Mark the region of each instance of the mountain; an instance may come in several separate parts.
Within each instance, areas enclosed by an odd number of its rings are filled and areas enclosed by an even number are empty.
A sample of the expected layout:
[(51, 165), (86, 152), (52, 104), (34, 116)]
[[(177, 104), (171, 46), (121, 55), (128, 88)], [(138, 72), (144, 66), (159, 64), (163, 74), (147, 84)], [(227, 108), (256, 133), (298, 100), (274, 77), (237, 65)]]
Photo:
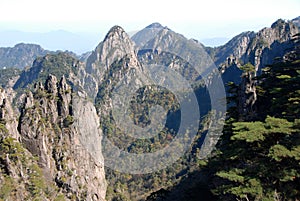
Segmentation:
[(113, 26), (107, 34), (104, 39), (95, 49), (88, 58), (86, 64), (86, 69), (88, 73), (95, 75), (97, 77), (99, 84), (103, 79), (104, 73), (108, 70), (110, 66), (115, 60), (119, 60), (128, 54), (134, 54), (134, 45), (127, 34), (122, 28), (118, 26)]
[[(39, 46), (22, 44), (12, 48), (2, 48), (3, 59), (11, 58), (9, 62), (21, 69), (9, 68), (1, 70), (0, 107), (0, 199), (7, 200), (106, 200), (190, 200), (213, 199), (208, 182), (211, 178), (209, 174), (203, 176), (202, 168), (211, 152), (220, 146), (227, 147), (216, 154), (243, 154), (241, 147), (243, 143), (235, 142), (234, 152), (230, 152), (230, 145), (224, 136), (216, 147), (222, 132), (230, 134), (232, 127), (221, 127), (225, 117), (221, 106), (226, 104), (224, 86), (229, 80), (227, 97), (239, 105), (232, 103), (227, 106), (236, 106), (237, 113), (229, 113), (240, 121), (252, 120), (260, 114), (257, 109), (269, 105), (264, 111), (277, 115), (276, 111), (280, 111), (282, 118), (298, 112), (298, 71), (291, 68), (299, 62), (286, 65), (281, 70), (275, 67), (268, 71), (272, 77), (268, 77), (266, 85), (260, 85), (264, 80), (257, 81), (256, 76), (263, 73), (262, 68), (269, 64), (298, 58), (297, 40), (294, 36), (300, 31), (292, 21), (277, 20), (271, 27), (262, 29), (258, 32), (243, 32), (224, 45), (215, 48), (207, 47), (193, 39), (189, 39), (157, 23), (153, 23), (130, 37), (121, 26), (113, 26), (93, 51), (78, 58), (70, 52), (48, 52)], [(273, 152), (266, 151), (254, 159), (260, 162), (259, 158), (277, 154), (272, 163), (282, 157), (297, 157), (292, 150), (285, 155), (278, 154), (274, 147)], [(296, 175), (294, 170), (283, 179), (293, 182)], [(224, 178), (240, 172), (235, 169), (225, 174), (220, 173)], [(266, 94), (276, 99), (260, 98)], [(250, 146), (254, 153), (261, 148)], [(275, 80), (278, 86), (274, 87), (269, 85)], [(245, 138), (250, 136), (240, 135), (240, 141)], [(222, 163), (218, 162), (217, 168), (223, 168)], [(242, 160), (237, 167), (244, 168)], [(277, 144), (275, 138), (269, 141)], [(296, 56), (289, 53), (292, 49)], [(252, 181), (248, 185), (258, 184)], [(264, 121), (265, 128), (270, 129)], [(296, 88), (295, 94), (291, 86)], [(261, 91), (258, 85), (264, 87)], [(228, 165), (232, 164), (225, 160)]]
[(98, 34), (79, 33), (75, 33), (63, 30), (57, 30), (43, 33), (35, 32), (29, 32), (9, 30), (7, 31), (0, 31), (0, 47), (8, 47), (13, 46), (18, 43), (29, 43), (38, 44), (47, 49), (53, 51), (60, 50), (65, 51), (67, 50), (72, 51), (79, 55), (91, 50), (97, 44), (99, 36)]
[(290, 21), (294, 24), (300, 29), (300, 16), (296, 18), (295, 18), (292, 20)]
[[(17, 44), (13, 47), (0, 47), (0, 69), (15, 68), (17, 68), (21, 70), (25, 68), (30, 68), (33, 63), (34, 60), (39, 57), (42, 57), (48, 54), (58, 54), (62, 52), (63, 51), (58, 50), (54, 52), (55, 51), (51, 51), (43, 49), (40, 45), (32, 44), (18, 43), (20, 44)], [(86, 58), (88, 53), (86, 53), (80, 56), (77, 55), (73, 52), (69, 51), (65, 51), (63, 52), (75, 58), (78, 58), (84, 61)]]
[(158, 34), (158, 32), (167, 27), (163, 27), (160, 23), (152, 23), (140, 31), (134, 34), (131, 38), (135, 43), (138, 47), (142, 47), (150, 40), (156, 35)]
[(253, 64), (258, 74), (260, 74), (262, 67), (272, 63), (276, 57), (280, 58), (293, 47), (291, 40), (299, 31), (298, 27), (290, 21), (285, 21), (280, 19), (273, 23), (271, 27), (263, 29), (256, 33), (252, 32), (246, 32), (239, 35), (235, 37), (223, 46), (216, 48), (215, 53), (215, 59), (216, 64), (225, 68), (231, 65), (241, 65), (245, 64), (249, 62)]
[(50, 51), (44, 50), (41, 46), (33, 44), (27, 44), (21, 43), (14, 46), (15, 47), (0, 48), (0, 68), (8, 68), (13, 67), (17, 68), (22, 69), (26, 67), (31, 67), (32, 63), (37, 57), (46, 55), (46, 54), (50, 53)]

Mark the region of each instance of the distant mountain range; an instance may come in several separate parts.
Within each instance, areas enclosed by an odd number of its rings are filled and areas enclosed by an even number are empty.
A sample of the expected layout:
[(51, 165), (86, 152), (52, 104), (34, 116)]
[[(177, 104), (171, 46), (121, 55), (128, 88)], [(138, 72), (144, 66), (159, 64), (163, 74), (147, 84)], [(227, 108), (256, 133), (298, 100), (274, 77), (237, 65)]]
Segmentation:
[(43, 48), (54, 51), (59, 50), (65, 51), (66, 50), (72, 51), (78, 54), (82, 54), (91, 50), (96, 46), (100, 38), (98, 34), (77, 33), (73, 33), (68, 31), (60, 30), (43, 33), (27, 32), (17, 31), (11, 30), (13, 31), (0, 31), (0, 47), (9, 47), (13, 46), (18, 43), (27, 43), (38, 44), (42, 46)]

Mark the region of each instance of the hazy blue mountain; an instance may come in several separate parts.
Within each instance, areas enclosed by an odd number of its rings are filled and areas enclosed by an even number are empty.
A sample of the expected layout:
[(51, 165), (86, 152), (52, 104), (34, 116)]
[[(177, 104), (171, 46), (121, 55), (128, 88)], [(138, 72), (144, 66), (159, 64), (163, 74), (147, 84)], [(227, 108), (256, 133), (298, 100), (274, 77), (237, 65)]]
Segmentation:
[[(17, 44), (13, 47), (0, 47), (0, 69), (13, 68), (23, 69), (26, 67), (31, 67), (33, 63), (33, 62), (36, 58), (44, 56), (48, 54), (57, 54), (62, 52), (61, 50), (53, 51), (43, 49), (40, 45), (34, 44), (30, 44), (21, 43)], [(65, 53), (73, 57), (82, 60), (80, 61), (84, 61), (89, 53), (85, 53), (79, 56), (73, 52), (67, 50), (63, 53)]]
[(91, 50), (98, 44), (99, 36), (97, 35), (81, 33), (76, 34), (74, 33), (62, 30), (58, 30), (44, 33), (27, 32), (17, 31), (4, 31), (0, 32), (0, 47), (9, 47), (13, 46), (18, 43), (31, 43), (38, 44), (45, 48), (53, 51), (60, 50), (67, 50), (72, 51), (78, 54), (82, 54)]
[(156, 22), (149, 25), (140, 31), (134, 34), (131, 38), (135, 43), (138, 47), (141, 47), (145, 45), (148, 41), (152, 39), (164, 28), (161, 24)]
[(32, 44), (27, 44), (22, 43), (18, 44), (13, 47), (0, 48), (0, 69), (4, 68), (9, 68), (13, 67), (17, 68), (22, 69), (25, 67), (29, 67), (33, 64), (32, 63), (37, 57), (47, 55), (45, 54), (50, 53), (50, 51), (43, 49), (40, 45)]

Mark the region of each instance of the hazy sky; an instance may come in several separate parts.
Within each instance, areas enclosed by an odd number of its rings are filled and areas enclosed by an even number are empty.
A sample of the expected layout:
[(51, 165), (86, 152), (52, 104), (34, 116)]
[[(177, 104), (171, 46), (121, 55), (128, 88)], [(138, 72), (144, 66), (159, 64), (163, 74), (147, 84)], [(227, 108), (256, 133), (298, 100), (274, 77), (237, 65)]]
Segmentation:
[(277, 18), (292, 19), (300, 15), (300, 0), (210, 0), (206, 1), (196, 0), (151, 0), (147, 1), (137, 0), (104, 0), (84, 0), (80, 1), (74, 0), (0, 0), (0, 31), (7, 30), (17, 30), (33, 32), (46, 32), (61, 29), (74, 32), (83, 32), (96, 33), (102, 36), (114, 25), (120, 25), (128, 32), (135, 31), (143, 28), (153, 22), (159, 22), (175, 31), (183, 34), (189, 38), (191, 37), (198, 39), (214, 37), (231, 37), (243, 31), (252, 30), (256, 31), (266, 26), (270, 26)]

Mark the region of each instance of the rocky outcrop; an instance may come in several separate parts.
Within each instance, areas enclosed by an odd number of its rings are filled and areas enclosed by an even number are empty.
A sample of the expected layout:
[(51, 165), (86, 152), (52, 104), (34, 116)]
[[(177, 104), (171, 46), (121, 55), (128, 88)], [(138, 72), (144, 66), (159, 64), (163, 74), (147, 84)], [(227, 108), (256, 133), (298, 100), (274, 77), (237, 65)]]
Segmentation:
[(299, 30), (300, 28), (300, 16), (298, 17), (293, 19), (291, 22), (297, 26)]
[[(105, 200), (106, 188), (103, 160), (101, 149), (102, 132), (99, 127), (99, 119), (94, 106), (84, 91), (75, 91), (64, 76), (58, 81), (55, 76), (49, 75), (44, 84), (40, 82), (36, 82), (33, 87), (33, 91), (29, 91), (25, 94), (20, 96), (22, 100), (18, 100), (21, 105), (19, 117), (14, 113), (11, 104), (11, 99), (7, 98), (7, 92), (1, 89), (0, 98), (1, 109), (0, 111), (1, 119), (5, 119), (8, 123), (1, 121), (1, 128), (5, 125), (6, 129), (1, 135), (3, 139), (13, 138), (18, 140), (15, 142), (21, 144), (23, 150), (29, 156), (36, 156), (38, 161), (32, 162), (40, 171), (39, 179), (49, 184), (49, 190), (54, 191), (46, 195), (39, 195), (45, 200), (53, 200), (53, 196), (58, 195), (66, 200)], [(15, 163), (10, 166), (5, 166), (8, 170), (18, 174), (21, 167)], [(18, 177), (7, 172), (13, 181), (17, 181)], [(31, 163), (29, 159), (24, 159), (25, 163)], [(15, 198), (12, 195), (7, 197)], [(0, 180), (2, 174), (0, 170)], [(26, 177), (26, 172), (22, 174)]]
[(252, 120), (255, 116), (256, 115), (255, 104), (257, 100), (257, 98), (256, 81), (252, 78), (254, 77), (254, 72), (244, 72), (242, 76), (242, 81), (239, 86), (238, 95), (238, 103), (239, 101), (238, 107), (239, 117), (241, 121), (248, 121)]
[[(235, 37), (225, 45), (216, 49), (216, 53), (215, 60), (217, 65), (220, 66), (224, 83), (233, 82), (240, 86), (240, 94), (238, 94), (239, 104), (239, 110), (240, 118), (244, 120), (250, 120), (255, 114), (255, 110), (254, 106), (256, 101), (256, 82), (253, 78), (261, 74), (261, 69), (267, 65), (274, 63), (277, 59), (282, 60), (285, 54), (295, 48), (295, 44), (292, 39), (299, 31), (298, 27), (291, 21), (278, 20), (269, 28), (265, 28), (256, 33), (252, 32), (245, 32)], [(241, 67), (245, 65), (251, 64), (255, 67), (252, 72), (243, 72)]]
[(113, 26), (108, 33), (103, 41), (96, 48), (92, 53), (87, 60), (86, 65), (86, 72), (92, 75), (96, 78), (99, 84), (103, 79), (104, 75), (112, 64), (114, 62), (121, 59), (126, 55), (134, 54), (135, 51), (133, 42), (130, 39), (127, 33), (122, 28), (118, 26)]
[(7, 132), (3, 132), (2, 134), (3, 136), (1, 137), (8, 137), (8, 136), (12, 137), (16, 139), (19, 139), (19, 134), (17, 130), (17, 126), (18, 122), (17, 121), (17, 117), (16, 112), (11, 103), (12, 103), (13, 99), (15, 96), (15, 92), (11, 89), (4, 89), (0, 88), (0, 123), (3, 127), (3, 128), (7, 129)]
[(244, 59), (246, 53), (249, 45), (255, 34), (254, 32), (245, 32), (236, 36), (223, 46), (217, 48), (216, 53), (217, 51), (214, 61), (215, 59), (216, 64), (219, 65), (224, 69), (229, 66), (239, 63), (239, 59)]
[[(58, 83), (55, 76), (49, 76), (46, 82), (45, 87), (39, 83), (35, 84), (35, 90), (33, 93), (29, 92), (25, 98), (25, 104), (22, 110), (18, 127), (21, 137), (21, 141), (32, 154), (39, 156), (39, 163), (46, 178), (51, 181), (55, 181), (56, 185), (61, 188), (63, 193), (69, 199), (100, 200), (105, 198), (105, 192), (106, 188), (104, 172), (103, 160), (101, 156), (101, 132), (99, 129), (97, 115), (92, 104), (83, 99), (87, 97), (79, 97), (66, 82), (64, 76)], [(96, 150), (92, 152), (89, 147), (93, 144)], [(86, 116), (94, 118), (89, 118), (89, 125), (87, 122)], [(87, 144), (87, 136), (94, 141), (88, 140), (89, 144)]]
[(295, 34), (299, 33), (299, 29), (293, 22), (281, 20), (277, 20), (270, 28), (265, 28), (256, 33), (252, 32), (246, 32), (239, 35), (235, 37), (223, 46), (217, 48), (216, 51), (215, 61), (218, 66), (222, 67), (224, 72), (228, 67), (235, 65), (239, 66), (247, 63), (251, 63), (255, 66), (256, 74), (261, 74), (261, 68), (269, 64), (272, 64), (276, 58), (282, 58), (294, 45), (291, 40)]

